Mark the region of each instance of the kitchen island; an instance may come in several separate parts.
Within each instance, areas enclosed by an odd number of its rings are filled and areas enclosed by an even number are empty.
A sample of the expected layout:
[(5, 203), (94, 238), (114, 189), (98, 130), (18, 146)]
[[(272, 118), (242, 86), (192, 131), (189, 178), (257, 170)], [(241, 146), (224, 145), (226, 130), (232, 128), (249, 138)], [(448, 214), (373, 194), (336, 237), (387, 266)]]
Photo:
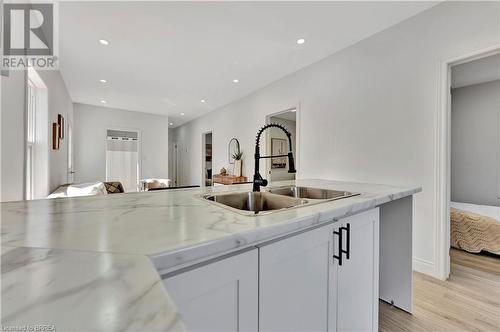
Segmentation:
[[(258, 251), (296, 239), (295, 234), (312, 234), (325, 227), (331, 227), (331, 240), (341, 221), (376, 209), (380, 224), (377, 240), (379, 252), (375, 264), (380, 277), (378, 290), (379, 297), (411, 313), (411, 289), (412, 195), (422, 190), (415, 186), (402, 187), (319, 180), (300, 180), (271, 183), (269, 187), (293, 184), (304, 186), (357, 192), (358, 196), (254, 216), (247, 216), (235, 213), (204, 200), (201, 196), (206, 193), (251, 190), (251, 185), (242, 185), (90, 197), (1, 203), (2, 277), (2, 326), (54, 325), (57, 330), (114, 331), (123, 330), (176, 331), (191, 327), (178, 300), (184, 295), (169, 287), (169, 281), (188, 280), (191, 271), (205, 271), (209, 274), (233, 270), (237, 264), (210, 270), (212, 264), (224, 263), (237, 257), (244, 257), (242, 268), (249, 267), (245, 262), (258, 261)], [(253, 312), (257, 314), (257, 306), (246, 313), (236, 312), (238, 324)], [(259, 284), (252, 288), (256, 296), (259, 291)], [(328, 244), (329, 252), (337, 250)], [(248, 277), (253, 272), (241, 273)], [(247, 304), (243, 304), (239, 309), (243, 310)], [(215, 308), (204, 308), (208, 312)]]

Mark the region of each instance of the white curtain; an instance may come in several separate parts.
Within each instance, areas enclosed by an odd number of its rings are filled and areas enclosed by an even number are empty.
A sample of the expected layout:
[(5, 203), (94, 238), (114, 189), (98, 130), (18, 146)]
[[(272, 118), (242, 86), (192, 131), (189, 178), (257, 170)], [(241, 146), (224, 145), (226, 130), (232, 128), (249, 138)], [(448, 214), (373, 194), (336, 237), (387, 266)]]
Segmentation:
[(139, 160), (138, 143), (137, 141), (117, 139), (112, 139), (108, 138), (107, 142), (106, 157), (106, 181), (120, 181), (122, 184), (126, 192), (137, 191), (139, 178)]

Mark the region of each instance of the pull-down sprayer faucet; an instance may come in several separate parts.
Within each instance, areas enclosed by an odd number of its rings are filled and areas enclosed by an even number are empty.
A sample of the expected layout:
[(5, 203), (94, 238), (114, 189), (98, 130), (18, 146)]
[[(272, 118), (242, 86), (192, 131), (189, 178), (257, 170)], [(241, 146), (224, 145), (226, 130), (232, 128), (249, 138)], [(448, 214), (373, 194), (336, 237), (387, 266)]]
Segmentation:
[[(257, 132), (254, 158), (255, 156), (255, 170), (253, 180), (253, 192), (259, 192), (261, 186), (267, 186), (268, 182), (266, 179), (263, 179), (259, 172), (259, 166), (261, 158), (286, 157), (288, 157), (288, 166), (289, 168), (288, 173), (296, 173), (293, 155), (292, 150), (292, 146), (291, 133), (283, 126), (279, 124), (272, 123), (266, 125), (260, 129), (258, 133)], [(267, 129), (273, 127), (275, 127), (280, 129), (285, 132), (288, 138), (289, 144), (289, 151), (287, 155), (280, 155), (260, 156), (260, 138), (262, 133)]]

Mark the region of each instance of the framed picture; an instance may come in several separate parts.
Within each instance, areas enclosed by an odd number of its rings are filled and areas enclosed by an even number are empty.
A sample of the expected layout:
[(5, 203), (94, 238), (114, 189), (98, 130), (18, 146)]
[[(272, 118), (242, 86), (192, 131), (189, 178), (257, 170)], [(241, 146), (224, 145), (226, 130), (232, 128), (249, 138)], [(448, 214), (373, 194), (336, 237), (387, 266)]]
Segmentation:
[(59, 124), (54, 122), (52, 125), (52, 148), (55, 150), (59, 150), (59, 144), (60, 140), (59, 135)]
[[(288, 144), (286, 139), (275, 138), (271, 138), (271, 154), (274, 155), (286, 155), (288, 152)], [(285, 156), (286, 157), (281, 157), (271, 158), (271, 168), (273, 169), (277, 169), (286, 168), (287, 162), (287, 157)]]
[(64, 117), (60, 114), (58, 114), (58, 120), (57, 124), (59, 125), (59, 130), (58, 135), (60, 139), (63, 139), (64, 137)]

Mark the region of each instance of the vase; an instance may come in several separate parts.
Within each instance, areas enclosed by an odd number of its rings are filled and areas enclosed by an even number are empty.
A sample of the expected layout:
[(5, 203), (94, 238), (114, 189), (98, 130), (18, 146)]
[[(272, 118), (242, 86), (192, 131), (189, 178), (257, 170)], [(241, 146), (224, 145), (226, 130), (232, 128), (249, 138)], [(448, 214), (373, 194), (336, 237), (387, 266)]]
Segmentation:
[(242, 160), (235, 160), (234, 165), (234, 172), (235, 176), (240, 177), (242, 173)]

